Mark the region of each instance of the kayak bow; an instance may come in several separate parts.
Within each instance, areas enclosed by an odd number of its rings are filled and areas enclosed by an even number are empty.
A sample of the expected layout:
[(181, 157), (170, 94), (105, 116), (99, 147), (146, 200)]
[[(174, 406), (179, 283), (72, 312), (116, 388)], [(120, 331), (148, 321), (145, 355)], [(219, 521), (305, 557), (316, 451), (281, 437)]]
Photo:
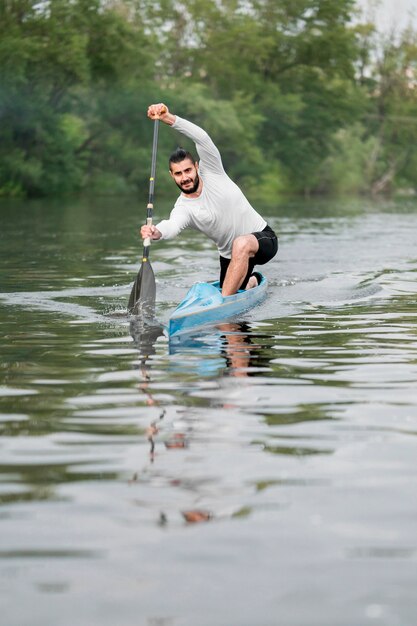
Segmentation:
[(185, 297), (172, 314), (169, 320), (168, 331), (169, 336), (189, 331), (203, 325), (216, 323), (221, 320), (235, 316), (257, 305), (266, 296), (267, 279), (259, 273), (260, 279), (258, 286), (247, 290), (240, 290), (235, 294), (226, 297), (222, 297), (219, 281), (208, 283), (197, 283), (192, 286)]

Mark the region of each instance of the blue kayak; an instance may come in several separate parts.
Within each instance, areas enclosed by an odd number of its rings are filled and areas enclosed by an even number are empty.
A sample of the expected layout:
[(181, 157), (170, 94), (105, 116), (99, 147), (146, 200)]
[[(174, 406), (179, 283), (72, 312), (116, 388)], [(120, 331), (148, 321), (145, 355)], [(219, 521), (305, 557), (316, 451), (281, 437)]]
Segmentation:
[(192, 286), (185, 297), (172, 314), (169, 320), (168, 331), (169, 337), (189, 331), (206, 324), (213, 324), (225, 319), (236, 316), (261, 302), (266, 295), (267, 279), (262, 275), (258, 273), (260, 280), (258, 286), (247, 290), (240, 290), (235, 294), (226, 297), (222, 297), (219, 281), (207, 283), (197, 283)]

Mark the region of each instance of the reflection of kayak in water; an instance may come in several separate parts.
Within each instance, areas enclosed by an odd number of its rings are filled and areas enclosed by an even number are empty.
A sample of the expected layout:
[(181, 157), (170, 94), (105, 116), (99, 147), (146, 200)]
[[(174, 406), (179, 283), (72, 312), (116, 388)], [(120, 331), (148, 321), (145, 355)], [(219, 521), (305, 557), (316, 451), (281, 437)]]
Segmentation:
[(183, 333), (207, 324), (212, 324), (237, 315), (255, 306), (263, 300), (266, 295), (267, 279), (259, 273), (260, 281), (256, 287), (246, 290), (240, 290), (235, 294), (226, 297), (222, 296), (219, 282), (205, 283), (197, 283), (193, 285), (182, 302), (177, 307), (169, 319), (168, 332), (170, 337)]
[(222, 372), (227, 372), (233, 376), (246, 376), (252, 357), (252, 349), (259, 350), (260, 345), (252, 344), (250, 327), (245, 323), (230, 321), (224, 321), (215, 324), (211, 327), (204, 329), (199, 328), (193, 331), (176, 335), (169, 340), (169, 354), (175, 356), (174, 366), (176, 371), (191, 372), (200, 376), (207, 376), (218, 375)]

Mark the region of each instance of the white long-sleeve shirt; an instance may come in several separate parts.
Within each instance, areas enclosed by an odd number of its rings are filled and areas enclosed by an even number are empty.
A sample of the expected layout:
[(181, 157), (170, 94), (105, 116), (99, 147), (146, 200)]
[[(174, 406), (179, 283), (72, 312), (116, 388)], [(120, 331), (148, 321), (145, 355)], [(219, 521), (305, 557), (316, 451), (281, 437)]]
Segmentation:
[(163, 239), (170, 239), (174, 237), (187, 227), (199, 230), (214, 241), (221, 256), (231, 258), (232, 243), (236, 237), (263, 230), (267, 224), (260, 214), (254, 209), (236, 184), (229, 178), (224, 169), (219, 151), (207, 133), (198, 126), (176, 115), (176, 120), (172, 127), (191, 139), (195, 144), (199, 159), (199, 175), (203, 182), (202, 192), (199, 197), (191, 198), (181, 194), (177, 200), (170, 214), (169, 219), (161, 221), (156, 226), (161, 233)]

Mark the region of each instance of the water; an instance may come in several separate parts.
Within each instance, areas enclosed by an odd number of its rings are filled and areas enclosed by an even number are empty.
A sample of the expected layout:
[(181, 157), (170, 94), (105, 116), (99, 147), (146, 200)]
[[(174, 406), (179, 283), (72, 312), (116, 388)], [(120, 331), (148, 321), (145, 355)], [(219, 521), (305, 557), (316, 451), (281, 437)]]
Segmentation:
[[(417, 580), (416, 502), (417, 414), (416, 252), (417, 202), (373, 205), (365, 201), (281, 205), (269, 219), (280, 234), (280, 253), (264, 270), (270, 281), (268, 300), (248, 314), (172, 345), (157, 328), (146, 334), (124, 314), (142, 248), (135, 233), (144, 209), (128, 199), (54, 203), (1, 204), (0, 553), (0, 610), (4, 626), (314, 626), (414, 626), (417, 622), (415, 595)], [(157, 280), (157, 316), (162, 324), (193, 281), (217, 276), (217, 257), (210, 243), (194, 232), (177, 240), (153, 245), (151, 257)]]

